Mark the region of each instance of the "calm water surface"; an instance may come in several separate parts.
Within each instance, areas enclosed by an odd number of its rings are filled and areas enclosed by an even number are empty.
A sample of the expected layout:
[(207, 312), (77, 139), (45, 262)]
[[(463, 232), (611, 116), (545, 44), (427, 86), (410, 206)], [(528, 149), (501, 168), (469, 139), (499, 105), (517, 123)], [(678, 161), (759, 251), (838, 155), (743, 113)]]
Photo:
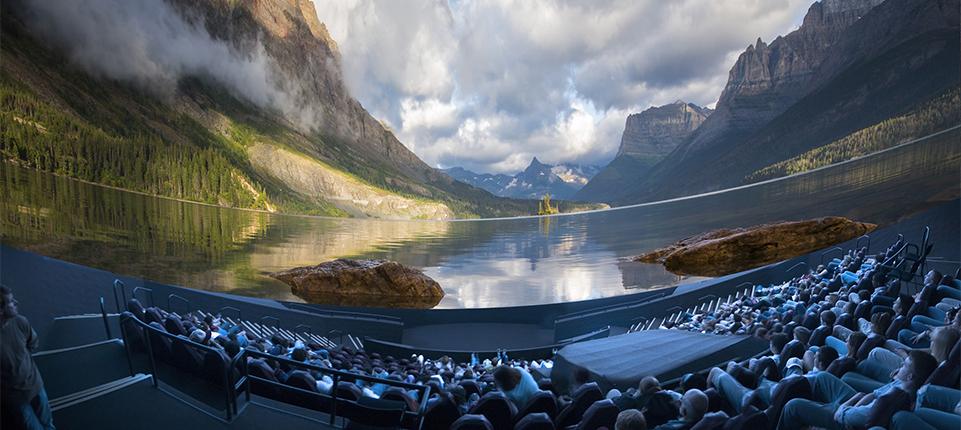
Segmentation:
[(961, 132), (956, 130), (844, 164), (784, 179), (697, 197), (596, 212), (550, 217), (460, 221), (395, 221), (302, 217), (205, 206), (110, 189), (0, 163), (0, 241), (49, 256), (133, 276), (200, 289), (296, 301), (287, 286), (266, 276), (269, 272), (318, 263), (340, 257), (391, 259), (420, 268), (440, 283), (447, 294), (438, 307), (451, 308), (491, 307), (549, 303), (607, 297), (671, 285), (685, 281), (657, 266), (631, 262), (628, 258), (687, 236), (715, 228), (745, 226), (765, 222), (835, 215), (886, 225), (941, 202), (955, 198), (961, 193)]

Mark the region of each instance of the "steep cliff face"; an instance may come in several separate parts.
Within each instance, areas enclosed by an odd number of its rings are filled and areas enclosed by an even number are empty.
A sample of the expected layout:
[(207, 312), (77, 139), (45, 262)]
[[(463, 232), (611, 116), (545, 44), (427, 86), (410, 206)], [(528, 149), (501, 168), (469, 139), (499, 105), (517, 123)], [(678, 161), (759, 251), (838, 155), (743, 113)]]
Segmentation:
[(422, 161), (402, 144), (397, 138), (350, 96), (341, 74), (340, 58), (336, 44), (317, 17), (313, 3), (309, 0), (259, 0), (238, 2), (230, 0), (172, 0), (189, 16), (202, 20), (209, 33), (215, 37), (229, 41), (241, 51), (252, 51), (260, 43), (273, 64), (276, 74), (273, 81), (283, 83), (301, 113), (301, 118), (286, 119), (306, 133), (315, 133), (325, 138), (326, 146), (314, 144), (302, 149), (355, 173), (361, 174), (367, 168), (386, 169), (382, 184), (418, 194), (432, 194), (415, 182), (445, 182), (439, 173)]
[(837, 43), (844, 30), (884, 0), (824, 0), (812, 4), (798, 29), (767, 44), (759, 38), (741, 54), (729, 72), (728, 81), (720, 96), (715, 113), (682, 149), (681, 155), (711, 146), (727, 136), (741, 136), (754, 130), (781, 113), (810, 90), (813, 82), (827, 77), (814, 72), (826, 57), (830, 47)]
[(632, 114), (627, 118), (617, 156), (628, 155), (640, 160), (658, 160), (669, 153), (703, 123), (713, 111), (709, 109), (681, 101), (677, 101), (673, 103), (658, 107), (652, 107), (640, 113)]
[(712, 114), (714, 110), (681, 101), (676, 102), (658, 107), (652, 107), (640, 113), (631, 114), (627, 119), (618, 152), (614, 160), (606, 166), (595, 176), (575, 195), (576, 199), (600, 202), (616, 200), (625, 189), (623, 185), (637, 182), (646, 174), (648, 169), (670, 153), (687, 138)]
[(755, 170), (829, 143), (855, 131), (904, 112), (958, 84), (959, 44), (959, 5), (957, 0), (888, 0), (878, 5), (876, 1), (842, 0), (825, 0), (811, 6), (802, 26), (797, 30), (768, 44), (759, 41), (745, 51), (731, 70), (729, 80), (714, 112), (690, 137), (635, 184), (625, 184), (628, 189), (615, 204), (626, 204), (704, 192), (741, 184), (744, 177)]

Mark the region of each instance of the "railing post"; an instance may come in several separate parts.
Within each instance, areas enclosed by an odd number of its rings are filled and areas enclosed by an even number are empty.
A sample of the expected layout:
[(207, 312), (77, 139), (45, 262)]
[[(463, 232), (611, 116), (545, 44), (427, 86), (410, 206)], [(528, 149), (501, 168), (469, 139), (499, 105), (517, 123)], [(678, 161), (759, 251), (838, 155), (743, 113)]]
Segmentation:
[(99, 299), (99, 303), (107, 339), (108, 340), (112, 339), (111, 331), (109, 325), (107, 314), (105, 308), (104, 298), (101, 296)]

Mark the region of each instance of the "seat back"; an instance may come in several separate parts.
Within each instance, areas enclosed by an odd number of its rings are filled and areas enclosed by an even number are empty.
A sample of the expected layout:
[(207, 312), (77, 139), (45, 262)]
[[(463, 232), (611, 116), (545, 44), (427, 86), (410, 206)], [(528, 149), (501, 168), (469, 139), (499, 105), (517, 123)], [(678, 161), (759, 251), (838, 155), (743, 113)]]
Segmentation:
[(223, 384), (224, 382), (223, 378), (229, 362), (230, 360), (224, 352), (219, 350), (217, 351), (205, 351), (203, 358), (202, 371), (204, 378), (216, 384)]
[(439, 399), (430, 403), (425, 412), (423, 426), (423, 430), (448, 430), (453, 423), (462, 415), (450, 395), (442, 392)]
[(171, 334), (179, 336), (189, 336), (181, 320), (173, 316), (169, 316), (164, 320), (163, 325), (166, 331)]
[(560, 412), (555, 420), (555, 427), (559, 428), (563, 428), (577, 424), (581, 419), (585, 411), (595, 402), (604, 398), (603, 394), (596, 383), (592, 382), (581, 385), (573, 394), (573, 401)]
[(616, 421), (619, 410), (610, 399), (603, 399), (593, 403), (585, 412), (580, 422), (577, 427), (578, 430), (594, 430), (602, 427), (613, 428)]
[(511, 429), (513, 425), (513, 416), (515, 412), (513, 405), (502, 392), (496, 391), (485, 394), (470, 410), (468, 414), (475, 414), (484, 415), (491, 424), (495, 430), (507, 429)]
[(200, 374), (203, 361), (203, 357), (196, 349), (189, 345), (187, 339), (181, 338), (172, 342), (171, 349), (171, 360), (174, 365), (185, 371), (193, 373)]
[(473, 394), (477, 393), (479, 397), (483, 394), (481, 389), (478, 383), (474, 380), (463, 380), (459, 382), (460, 386), (464, 388), (466, 395), (468, 398)]
[(531, 398), (523, 408), (519, 410), (515, 418), (515, 422), (520, 421), (523, 417), (532, 413), (545, 413), (552, 419), (557, 416), (557, 402), (553, 393), (549, 391), (537, 391)]
[[(148, 335), (152, 351), (155, 357), (162, 361), (167, 362), (171, 362), (171, 345), (172, 341), (168, 337), (153, 333)], [(155, 322), (151, 322), (149, 326), (157, 330), (163, 332), (165, 331), (159, 323)]]
[(355, 384), (350, 382), (344, 381), (339, 381), (336, 387), (336, 394), (338, 399), (342, 399), (346, 400), (355, 401), (363, 397), (363, 391)]
[(144, 335), (143, 330), (136, 322), (133, 314), (129, 312), (123, 312), (121, 316), (121, 329), (126, 340), (126, 344), (131, 351), (137, 352), (141, 352), (145, 350), (145, 346), (143, 338)]
[(415, 412), (419, 411), (419, 403), (403, 389), (399, 387), (390, 387), (379, 397), (382, 399), (403, 402), (406, 406), (406, 410), (410, 412)]
[(554, 430), (555, 428), (552, 419), (545, 413), (530, 413), (520, 419), (515, 425), (514, 430)]
[(451, 430), (493, 430), (494, 428), (490, 421), (488, 421), (484, 415), (466, 414), (456, 420), (450, 427)]
[(356, 427), (356, 424), (361, 424), (368, 427), (381, 428), (399, 428), (403, 419), (406, 405), (402, 402), (366, 397), (362, 397), (356, 401), (347, 402), (340, 404), (337, 414), (349, 420), (350, 424), (348, 428)]

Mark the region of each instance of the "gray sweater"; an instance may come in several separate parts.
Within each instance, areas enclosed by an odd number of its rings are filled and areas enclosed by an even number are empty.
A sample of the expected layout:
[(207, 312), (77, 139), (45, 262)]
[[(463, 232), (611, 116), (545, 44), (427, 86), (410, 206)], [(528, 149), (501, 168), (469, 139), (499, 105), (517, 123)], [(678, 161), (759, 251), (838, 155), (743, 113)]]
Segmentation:
[(3, 322), (2, 329), (0, 333), (0, 392), (2, 392), (2, 401), (17, 404), (27, 403), (37, 396), (43, 386), (43, 381), (30, 353), (38, 347), (38, 337), (25, 317), (19, 315)]

